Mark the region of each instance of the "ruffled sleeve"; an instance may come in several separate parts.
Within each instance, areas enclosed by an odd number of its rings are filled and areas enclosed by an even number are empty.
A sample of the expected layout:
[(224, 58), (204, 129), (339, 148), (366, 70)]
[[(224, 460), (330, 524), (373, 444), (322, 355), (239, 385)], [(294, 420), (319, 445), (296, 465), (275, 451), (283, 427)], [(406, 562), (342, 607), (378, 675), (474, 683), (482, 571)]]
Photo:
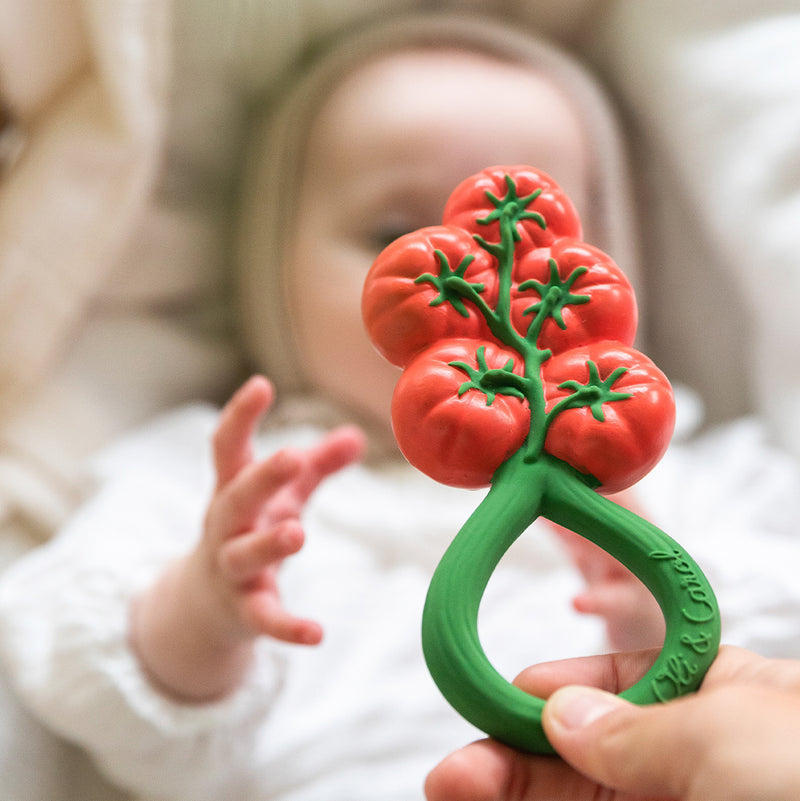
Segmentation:
[(214, 418), (207, 410), (197, 410), (163, 421), (142, 438), (126, 442), (106, 459), (105, 469), (116, 468), (97, 495), (55, 540), (19, 561), (4, 574), (0, 588), (0, 648), (16, 692), (47, 726), (91, 752), (100, 768), (123, 787), (145, 796), (196, 800), (246, 796), (252, 764), (253, 731), (269, 718), (268, 710), (281, 680), (281, 657), (262, 649), (247, 681), (233, 696), (215, 704), (183, 705), (165, 698), (151, 686), (128, 645), (129, 603), (171, 560), (191, 546), (200, 529), (204, 485), (211, 484), (203, 451), (189, 442), (205, 443)]

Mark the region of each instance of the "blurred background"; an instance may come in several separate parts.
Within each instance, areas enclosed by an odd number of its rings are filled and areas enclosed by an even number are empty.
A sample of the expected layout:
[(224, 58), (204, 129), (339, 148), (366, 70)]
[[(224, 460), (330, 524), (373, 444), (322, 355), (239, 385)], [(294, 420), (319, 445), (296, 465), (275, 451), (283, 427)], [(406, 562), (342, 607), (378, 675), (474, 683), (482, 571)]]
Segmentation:
[[(705, 427), (747, 415), (759, 415), (777, 446), (800, 457), (800, 18), (796, 1), (584, 0), (422, 2), (411, 0), (27, 0), (0, 0), (0, 566), (50, 535), (79, 503), (89, 483), (87, 457), (106, 441), (162, 409), (191, 400), (221, 401), (246, 372), (232, 300), (233, 249), (249, 122), (269, 109), (314, 54), (345, 33), (391, 16), (449, 10), (506, 20), (573, 53), (594, 71), (617, 107), (634, 182), (640, 257), (637, 267), (646, 350), (671, 378), (698, 393)], [(8, 700), (10, 725), (0, 732), (0, 754), (16, 754), (16, 784), (0, 792), (8, 801), (113, 798), (118, 794), (75, 766), (81, 758), (39, 732)]]

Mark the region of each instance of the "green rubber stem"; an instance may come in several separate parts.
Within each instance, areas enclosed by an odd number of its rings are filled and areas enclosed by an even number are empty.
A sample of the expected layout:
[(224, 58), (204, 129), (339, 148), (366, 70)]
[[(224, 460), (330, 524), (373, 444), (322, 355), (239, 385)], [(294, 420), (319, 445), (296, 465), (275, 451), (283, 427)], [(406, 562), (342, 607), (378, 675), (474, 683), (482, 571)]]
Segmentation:
[(491, 737), (523, 751), (539, 753), (553, 752), (540, 724), (544, 701), (513, 686), (494, 669), (480, 644), (477, 625), (479, 606), (492, 573), (509, 547), (541, 515), (596, 543), (639, 577), (658, 601), (666, 622), (664, 647), (650, 670), (621, 696), (640, 705), (666, 701), (697, 689), (717, 652), (720, 636), (720, 618), (715, 596), (703, 573), (680, 545), (657, 527), (592, 490), (578, 472), (565, 463), (546, 454), (531, 462), (526, 462), (520, 450), (497, 470), (489, 493), (461, 529), (439, 563), (429, 588), (422, 620), (423, 649), (428, 667), (439, 689), (456, 711)]

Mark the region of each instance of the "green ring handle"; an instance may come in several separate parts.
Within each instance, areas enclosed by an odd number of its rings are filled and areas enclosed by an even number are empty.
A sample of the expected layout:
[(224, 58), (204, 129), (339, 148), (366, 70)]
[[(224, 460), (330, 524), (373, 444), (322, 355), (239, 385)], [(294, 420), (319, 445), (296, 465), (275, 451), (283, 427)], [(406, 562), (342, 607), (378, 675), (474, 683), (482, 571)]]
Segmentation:
[(540, 723), (544, 701), (515, 687), (494, 669), (480, 644), (477, 627), (478, 610), (491, 575), (505, 552), (538, 516), (542, 516), (588, 538), (625, 565), (646, 585), (661, 607), (667, 630), (660, 654), (648, 672), (620, 696), (640, 705), (665, 701), (696, 690), (717, 653), (720, 637), (720, 616), (714, 593), (701, 570), (678, 543), (650, 522), (594, 492), (571, 466), (547, 454), (527, 463), (520, 450), (497, 470), (489, 493), (461, 529), (442, 558), (432, 578), (425, 605), (422, 624), (423, 650), (430, 673), (444, 696), (459, 714), (490, 736), (520, 750), (537, 753), (553, 752)]

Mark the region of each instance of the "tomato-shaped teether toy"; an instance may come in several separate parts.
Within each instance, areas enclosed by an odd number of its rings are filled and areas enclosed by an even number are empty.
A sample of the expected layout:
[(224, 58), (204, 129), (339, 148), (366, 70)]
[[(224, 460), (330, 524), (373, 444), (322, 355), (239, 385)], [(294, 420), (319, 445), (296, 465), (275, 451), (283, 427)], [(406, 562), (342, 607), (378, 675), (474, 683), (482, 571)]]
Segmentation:
[(392, 419), (396, 440), (409, 462), (438, 481), (455, 486), (491, 488), (446, 551), (431, 581), (423, 616), (423, 647), (430, 672), (445, 697), (464, 717), (494, 738), (525, 751), (550, 752), (540, 721), (544, 701), (515, 688), (492, 667), (478, 640), (478, 609), (490, 576), (506, 551), (539, 515), (590, 539), (633, 571), (658, 600), (666, 621), (665, 645), (649, 672), (621, 695), (637, 703), (665, 701), (696, 689), (717, 653), (721, 625), (715, 596), (703, 574), (682, 547), (660, 529), (605, 497), (636, 482), (658, 462), (668, 445), (674, 425), (674, 400), (669, 381), (650, 359), (632, 346), (638, 322), (633, 287), (611, 257), (581, 240), (581, 224), (570, 201), (552, 178), (527, 166), (489, 168), (459, 184), (446, 205), (442, 225), (421, 229), (396, 240), (378, 256), (366, 280), (361, 306), (367, 330), (378, 351), (404, 369), (393, 395)]

